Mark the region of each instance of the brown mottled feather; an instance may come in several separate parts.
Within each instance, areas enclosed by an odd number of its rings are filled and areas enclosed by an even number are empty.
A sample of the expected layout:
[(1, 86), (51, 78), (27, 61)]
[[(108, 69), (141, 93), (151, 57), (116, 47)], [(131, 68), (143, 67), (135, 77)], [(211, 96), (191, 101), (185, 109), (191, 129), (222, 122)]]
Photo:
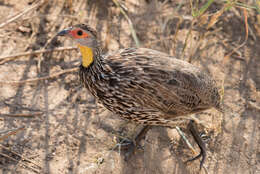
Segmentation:
[(85, 85), (94, 96), (98, 98), (101, 103), (108, 109), (124, 118), (144, 124), (157, 125), (169, 125), (174, 120), (180, 116), (184, 116), (188, 114), (199, 112), (214, 107), (220, 110), (220, 96), (214, 80), (208, 75), (193, 65), (175, 58), (159, 51), (143, 48), (129, 48), (120, 50), (104, 56), (100, 54), (100, 49), (96, 49), (94, 63), (87, 68), (81, 66), (80, 71), (80, 76)]

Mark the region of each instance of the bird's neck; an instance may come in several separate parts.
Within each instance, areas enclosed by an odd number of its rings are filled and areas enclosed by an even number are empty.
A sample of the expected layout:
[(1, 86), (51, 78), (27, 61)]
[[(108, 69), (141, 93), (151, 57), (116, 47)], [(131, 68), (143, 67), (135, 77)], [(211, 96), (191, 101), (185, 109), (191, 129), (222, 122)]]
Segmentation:
[(94, 60), (94, 56), (93, 49), (86, 46), (78, 45), (79, 48), (82, 55), (82, 66), (86, 68), (90, 66), (93, 62)]
[(90, 48), (83, 47), (79, 47), (82, 55), (82, 63), (80, 67), (79, 75), (81, 80), (84, 84), (90, 91), (95, 97), (97, 94), (98, 93), (94, 90), (93, 86), (96, 86), (100, 80), (101, 81), (104, 77), (105, 75), (104, 60), (102, 54), (102, 50), (100, 47), (96, 47), (92, 49)]
[(103, 70), (103, 66), (102, 61), (103, 61), (102, 52), (101, 48), (98, 46), (99, 47), (91, 48), (86, 46), (78, 45), (79, 48), (82, 55), (82, 67), (84, 67), (86, 69), (91, 69), (95, 71), (99, 71), (101, 72)]

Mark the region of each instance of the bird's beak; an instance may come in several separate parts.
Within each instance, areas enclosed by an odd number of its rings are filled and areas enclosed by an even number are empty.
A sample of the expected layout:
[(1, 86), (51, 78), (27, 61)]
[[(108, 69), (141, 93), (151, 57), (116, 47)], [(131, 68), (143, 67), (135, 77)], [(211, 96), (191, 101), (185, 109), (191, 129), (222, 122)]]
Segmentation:
[(69, 29), (65, 29), (63, 30), (58, 33), (57, 32), (57, 36), (65, 36), (69, 34), (71, 30), (71, 28), (67, 28)]

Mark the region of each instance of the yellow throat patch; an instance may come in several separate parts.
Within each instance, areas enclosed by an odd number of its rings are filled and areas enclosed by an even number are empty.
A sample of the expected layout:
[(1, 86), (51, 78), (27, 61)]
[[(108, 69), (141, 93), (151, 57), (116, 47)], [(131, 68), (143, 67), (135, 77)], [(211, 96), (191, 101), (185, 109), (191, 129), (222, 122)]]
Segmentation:
[(83, 46), (78, 44), (78, 46), (82, 55), (82, 63), (83, 67), (88, 67), (93, 61), (94, 60), (93, 55), (93, 50), (90, 48), (86, 46)]

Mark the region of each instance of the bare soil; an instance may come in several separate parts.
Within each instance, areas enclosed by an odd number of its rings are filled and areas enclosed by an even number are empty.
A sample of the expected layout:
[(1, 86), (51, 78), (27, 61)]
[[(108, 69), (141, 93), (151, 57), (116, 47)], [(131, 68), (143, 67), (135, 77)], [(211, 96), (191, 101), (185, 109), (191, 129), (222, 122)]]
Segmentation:
[[(131, 139), (141, 127), (131, 123), (127, 123), (98, 104), (85, 88), (79, 82), (78, 75), (75, 71), (56, 76), (57, 73), (76, 67), (80, 64), (80, 53), (75, 49), (71, 49), (40, 54), (31, 54), (8, 59), (3, 57), (10, 55), (41, 50), (75, 46), (73, 42), (65, 38), (52, 39), (58, 31), (74, 24), (81, 23), (87, 23), (97, 29), (105, 53), (122, 48), (135, 46), (128, 21), (117, 6), (110, 0), (55, 0), (51, 1), (19, 0), (2, 1), (0, 6), (0, 173), (31, 174), (35, 173), (72, 174), (90, 174), (94, 173), (107, 174), (137, 174), (141, 173), (158, 174), (208, 173), (213, 174), (231, 173), (238, 174), (260, 174), (260, 50), (260, 15), (252, 9), (247, 9), (248, 39), (246, 39), (246, 25), (243, 8), (233, 7), (223, 12), (212, 27), (207, 27), (213, 19), (215, 14), (223, 8), (223, 2), (213, 3), (204, 15), (200, 18), (195, 19), (191, 14), (190, 1), (136, 0), (130, 0), (120, 1), (132, 23), (135, 31), (142, 47), (146, 47), (165, 52), (196, 65), (208, 72), (216, 79), (220, 87), (224, 86), (223, 102), (228, 111), (223, 115), (213, 109), (193, 116), (203, 121), (203, 125), (198, 125), (200, 131), (205, 133), (210, 138), (207, 142), (208, 155), (203, 169), (199, 172), (199, 161), (185, 164), (186, 160), (196, 155), (191, 151), (175, 129), (160, 127), (155, 127), (149, 131), (142, 143), (143, 147), (127, 162), (123, 160), (123, 152), (112, 149), (116, 146), (118, 137)], [(195, 144), (187, 130), (182, 129), (198, 153), (199, 149)], [(244, 42), (244, 45), (235, 51), (231, 56), (223, 58)], [(13, 17), (23, 11), (27, 12), (16, 19)], [(24, 129), (10, 135), (13, 130), (22, 127)], [(28, 84), (27, 79), (38, 79)], [(202, 0), (200, 7), (206, 2)], [(39, 5), (26, 11), (38, 3)], [(55, 76), (54, 78), (44, 78), (49, 76)], [(248, 0), (247, 4), (254, 3)]]

